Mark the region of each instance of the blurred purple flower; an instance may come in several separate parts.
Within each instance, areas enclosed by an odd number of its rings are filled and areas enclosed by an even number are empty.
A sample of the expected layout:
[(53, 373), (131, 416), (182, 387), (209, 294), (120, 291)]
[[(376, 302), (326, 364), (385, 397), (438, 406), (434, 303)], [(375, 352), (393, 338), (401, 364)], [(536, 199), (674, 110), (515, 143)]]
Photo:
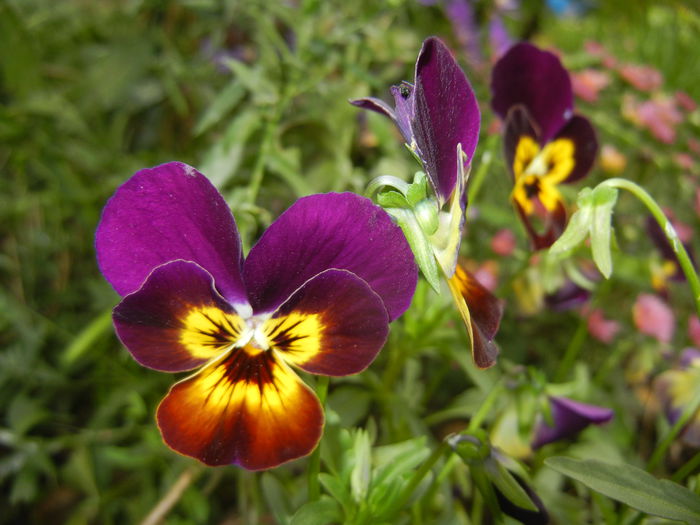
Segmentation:
[[(598, 145), (594, 129), (586, 117), (573, 114), (573, 92), (570, 78), (557, 56), (524, 41), (513, 46), (494, 66), (491, 81), (492, 107), (504, 122), (504, 150), (507, 166), (513, 180), (514, 186), (511, 197), (536, 250), (549, 247), (561, 234), (566, 224), (566, 209), (557, 185), (576, 181), (588, 175), (596, 156)], [(535, 225), (535, 218), (543, 222), (540, 228)]]
[(614, 414), (611, 409), (583, 403), (566, 398), (549, 396), (552, 414), (553, 426), (549, 426), (545, 421), (539, 422), (532, 445), (532, 449), (537, 449), (549, 443), (574, 437), (588, 426), (592, 424), (600, 425), (611, 420)]

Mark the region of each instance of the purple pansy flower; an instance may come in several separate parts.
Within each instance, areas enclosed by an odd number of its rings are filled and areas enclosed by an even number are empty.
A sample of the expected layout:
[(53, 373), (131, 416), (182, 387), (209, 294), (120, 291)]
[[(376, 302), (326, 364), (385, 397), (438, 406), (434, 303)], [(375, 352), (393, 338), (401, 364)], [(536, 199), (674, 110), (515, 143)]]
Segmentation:
[(538, 425), (531, 447), (536, 449), (553, 442), (560, 440), (572, 438), (591, 424), (604, 424), (611, 420), (614, 414), (610, 409), (575, 401), (568, 398), (549, 396), (553, 425), (550, 426), (542, 420)]
[(293, 373), (292, 365), (312, 374), (339, 376), (357, 373), (368, 367), (386, 340), (388, 324), (407, 309), (416, 285), (417, 271), (410, 248), (401, 232), (384, 211), (365, 198), (348, 193), (315, 195), (298, 200), (268, 228), (244, 259), (235, 220), (223, 198), (204, 176), (186, 164), (174, 162), (140, 171), (120, 187), (105, 206), (96, 234), (96, 251), (101, 272), (123, 298), (112, 314), (118, 337), (141, 365), (165, 372), (198, 371), (174, 385), (157, 409), (157, 421), (165, 443), (176, 451), (211, 465), (236, 464), (252, 470), (269, 468), (312, 452), (323, 430), (323, 410), (314, 393)]
[[(507, 164), (514, 181), (512, 199), (536, 250), (547, 248), (560, 236), (566, 224), (566, 210), (557, 186), (562, 183), (571, 183), (587, 175), (593, 165), (598, 147), (594, 129), (586, 117), (573, 114), (573, 91), (568, 73), (554, 54), (540, 49), (529, 43), (520, 43), (513, 46), (494, 66), (491, 83), (493, 109), (504, 121), (504, 150)], [(536, 216), (545, 223), (539, 229), (533, 222)]]
[(391, 88), (395, 103), (395, 109), (378, 98), (369, 97), (351, 101), (354, 105), (383, 114), (395, 122), (407, 144), (421, 161), (426, 175), (434, 191), (438, 210), (448, 203), (450, 212), (442, 212), (436, 232), (431, 232), (428, 236), (433, 253), (448, 283), (455, 302), (469, 332), (474, 360), (478, 367), (487, 368), (495, 363), (498, 349), (493, 340), (498, 329), (502, 313), (502, 303), (480, 284), (458, 261), (466, 204), (466, 176), (479, 138), (480, 114), (476, 98), (467, 78), (450, 51), (440, 39), (431, 37), (424, 41), (415, 65), (415, 84), (404, 82)]

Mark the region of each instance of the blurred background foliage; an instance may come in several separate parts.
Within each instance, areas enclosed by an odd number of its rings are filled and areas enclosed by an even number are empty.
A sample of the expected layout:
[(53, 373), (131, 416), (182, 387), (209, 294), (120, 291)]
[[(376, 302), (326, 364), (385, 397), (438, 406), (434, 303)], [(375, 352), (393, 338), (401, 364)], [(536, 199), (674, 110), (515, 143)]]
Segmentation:
[[(506, 377), (515, 392), (531, 379), (525, 365), (553, 380), (567, 346), (579, 345), (578, 359), (565, 379), (587, 400), (615, 408), (618, 416), (608, 430), (593, 428), (570, 450), (642, 464), (664, 419), (644, 416), (645, 407), (618, 374), (622, 362), (647, 359), (646, 370), (660, 366), (660, 343), (636, 331), (630, 313), (636, 293), (652, 289), (649, 262), (653, 248), (646, 235), (640, 205), (624, 199), (616, 216), (618, 251), (613, 280), (596, 288), (592, 301), (623, 325), (623, 334), (612, 347), (590, 338), (580, 313), (546, 311), (524, 317), (513, 283), (530, 262), (526, 241), (508, 201), (510, 183), (500, 156), (500, 138), (487, 133), (495, 118), (488, 109), (489, 62), (470, 63), (441, 4), (409, 0), (361, 1), (67, 0), (0, 0), (0, 408), (0, 523), (134, 523), (144, 518), (178, 479), (189, 483), (166, 523), (286, 523), (305, 499), (305, 459), (262, 475), (231, 468), (189, 471), (192, 462), (169, 451), (162, 443), (152, 414), (174, 378), (139, 367), (119, 344), (111, 329), (110, 311), (118, 298), (96, 269), (92, 239), (102, 206), (117, 186), (137, 170), (174, 159), (192, 164), (212, 179), (230, 202), (248, 249), (260, 232), (297, 197), (315, 192), (351, 190), (361, 193), (369, 179), (387, 173), (410, 178), (416, 167), (387, 120), (357, 111), (346, 100), (370, 94), (387, 99), (389, 85), (413, 77), (413, 64), (423, 38), (437, 34), (454, 48), (482, 103), (483, 133), (475, 163), (491, 163), (474, 203), (464, 252), (478, 264), (495, 264), (507, 311), (498, 338), (504, 357), (498, 371), (475, 372), (457, 313), (422, 283), (411, 310), (393, 328), (388, 347), (365, 374), (332, 382), (327, 427), (322, 453), (324, 468), (357, 492), (348, 477), (364, 439), (386, 447), (406, 440), (405, 449), (375, 449), (376, 476), (394, 477), (381, 469), (407, 451), (415, 460), (400, 463), (407, 473), (427, 456), (425, 437), (440, 437), (470, 418), (495, 383)], [(527, 37), (560, 50), (565, 64), (575, 71), (598, 63), (583, 43), (597, 40), (619, 59), (659, 69), (666, 92), (683, 91), (700, 102), (697, 56), (700, 16), (691, 2), (611, 1), (585, 2), (577, 16), (560, 16), (543, 2), (525, 1), (503, 19), (513, 39)], [(700, 160), (680, 165), (677, 154), (691, 155), (686, 139), (698, 135), (700, 116), (697, 109), (684, 120), (672, 144), (661, 142), (620, 114), (628, 86), (616, 75), (596, 103), (577, 101), (577, 109), (593, 118), (602, 142), (616, 147), (627, 158), (624, 175), (640, 183), (695, 230), (699, 219), (694, 206)], [(426, 501), (409, 506), (394, 523), (462, 523), (472, 511), (474, 494), (457, 465)], [(537, 486), (556, 517), (566, 523), (587, 505), (584, 488), (577, 487), (581, 499), (555, 489), (563, 482), (543, 468)], [(489, 248), (492, 235), (503, 227), (516, 232), (519, 247), (512, 257), (500, 258)], [(683, 327), (693, 306), (683, 283), (670, 285), (669, 298)], [(496, 4), (473, 1), (483, 27)], [(586, 511), (595, 523), (613, 504), (599, 501)], [(678, 349), (689, 343), (681, 329), (670, 346)], [(504, 395), (492, 413), (501, 413), (512, 399)], [(592, 182), (608, 176), (598, 168)], [(566, 194), (573, 203), (575, 187)]]

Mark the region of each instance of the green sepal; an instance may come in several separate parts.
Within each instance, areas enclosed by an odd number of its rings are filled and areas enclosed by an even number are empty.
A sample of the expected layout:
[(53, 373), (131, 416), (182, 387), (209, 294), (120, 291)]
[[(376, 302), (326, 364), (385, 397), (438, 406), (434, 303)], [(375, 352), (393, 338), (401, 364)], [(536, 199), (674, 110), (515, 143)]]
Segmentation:
[(434, 255), (432, 246), (416, 217), (413, 210), (404, 208), (385, 208), (385, 211), (393, 217), (402, 230), (410, 246), (416, 260), (417, 264), (426, 280), (437, 293), (440, 293), (440, 278), (438, 266)]
[(513, 476), (500, 462), (490, 457), (485, 463), (485, 471), (489, 479), (494, 486), (498, 488), (502, 495), (515, 505), (528, 511), (539, 512), (537, 507), (525, 491)]
[(611, 220), (613, 209), (617, 200), (618, 193), (617, 189), (605, 186), (599, 186), (593, 192), (593, 215), (590, 226), (591, 248), (593, 259), (602, 275), (607, 279), (612, 274), (611, 240), (611, 235), (612, 229)]

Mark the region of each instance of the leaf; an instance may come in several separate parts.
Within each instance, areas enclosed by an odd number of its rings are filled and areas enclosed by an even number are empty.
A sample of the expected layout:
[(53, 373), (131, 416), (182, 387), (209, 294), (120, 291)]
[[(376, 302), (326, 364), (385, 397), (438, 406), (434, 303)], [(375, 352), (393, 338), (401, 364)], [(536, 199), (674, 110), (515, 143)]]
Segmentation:
[(665, 480), (660, 480), (639, 468), (625, 464), (612, 465), (595, 460), (580, 460), (564, 457), (553, 457), (545, 460), (547, 466), (582, 483), (593, 490), (645, 513), (673, 520), (684, 521), (688, 523), (700, 523), (700, 497), (681, 485)]
[(358, 429), (355, 438), (353, 450), (353, 455), (355, 459), (355, 463), (352, 470), (350, 479), (353, 498), (358, 503), (363, 501), (366, 497), (371, 478), (371, 445), (368, 433), (362, 429)]
[(291, 525), (325, 525), (333, 523), (342, 523), (342, 515), (341, 510), (337, 502), (326, 496), (322, 496), (319, 500), (304, 504), (295, 514), (291, 521)]
[(194, 130), (194, 135), (198, 136), (225, 117), (230, 110), (235, 107), (245, 94), (245, 90), (242, 83), (237, 80), (234, 80), (220, 92), (209, 106), (197, 123)]
[(264, 472), (261, 477), (261, 485), (264, 498), (267, 503), (269, 508), (275, 517), (276, 522), (281, 525), (287, 525), (290, 521), (289, 517), (291, 513), (291, 507), (287, 493), (283, 485), (275, 476), (268, 472)]

